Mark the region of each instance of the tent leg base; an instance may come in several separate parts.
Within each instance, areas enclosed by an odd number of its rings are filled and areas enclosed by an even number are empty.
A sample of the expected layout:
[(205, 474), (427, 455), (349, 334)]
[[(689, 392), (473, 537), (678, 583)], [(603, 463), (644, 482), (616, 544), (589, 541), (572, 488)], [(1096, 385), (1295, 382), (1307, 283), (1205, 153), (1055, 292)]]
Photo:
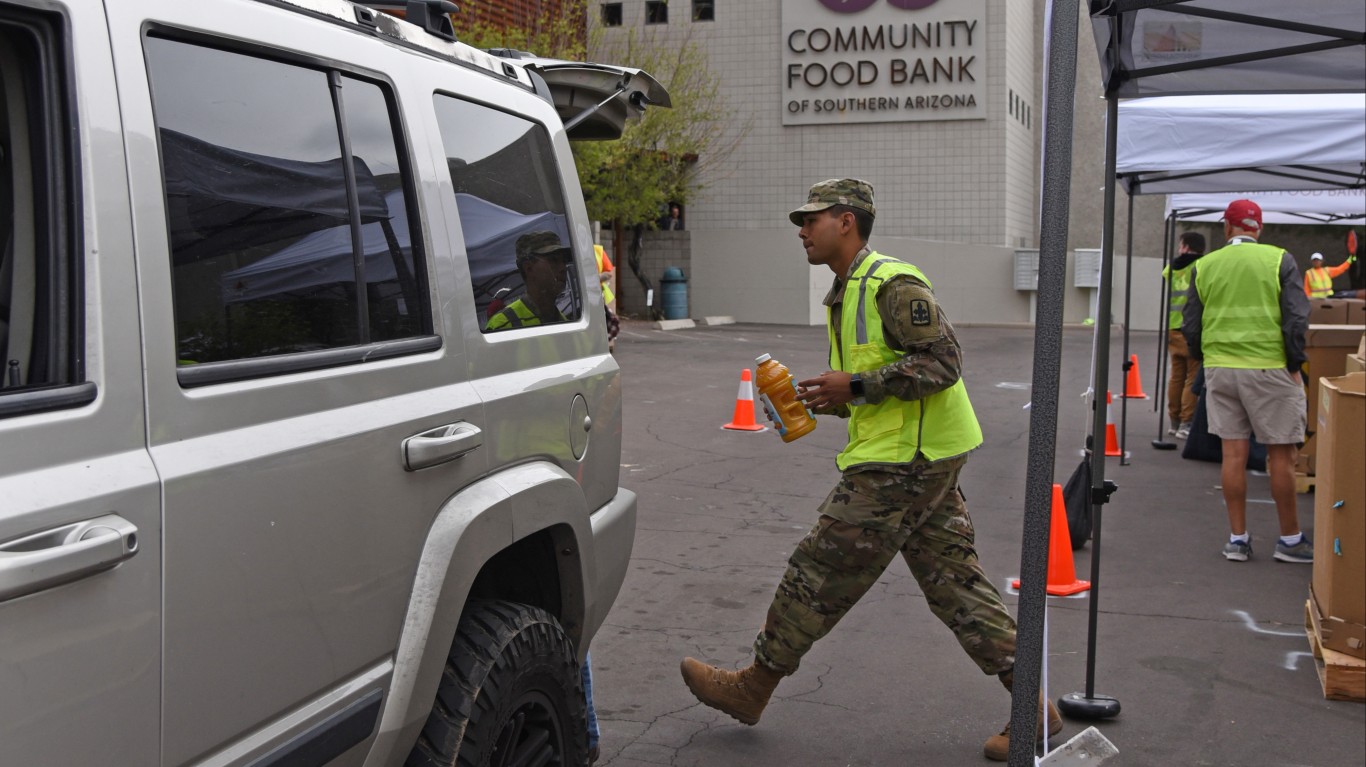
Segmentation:
[(1117, 716), (1120, 712), (1121, 706), (1119, 701), (1112, 697), (1100, 695), (1087, 696), (1083, 693), (1070, 693), (1061, 697), (1058, 702), (1058, 707), (1063, 715), (1073, 719), (1090, 720), (1108, 719)]

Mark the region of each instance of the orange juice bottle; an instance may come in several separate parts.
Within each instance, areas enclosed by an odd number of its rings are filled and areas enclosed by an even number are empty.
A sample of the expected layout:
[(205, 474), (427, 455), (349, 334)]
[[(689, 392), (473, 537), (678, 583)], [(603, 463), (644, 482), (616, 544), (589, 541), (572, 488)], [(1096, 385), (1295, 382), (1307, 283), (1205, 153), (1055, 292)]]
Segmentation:
[(788, 369), (769, 355), (764, 354), (756, 358), (756, 382), (767, 418), (772, 421), (784, 442), (791, 442), (816, 429), (816, 419), (797, 397), (796, 384)]

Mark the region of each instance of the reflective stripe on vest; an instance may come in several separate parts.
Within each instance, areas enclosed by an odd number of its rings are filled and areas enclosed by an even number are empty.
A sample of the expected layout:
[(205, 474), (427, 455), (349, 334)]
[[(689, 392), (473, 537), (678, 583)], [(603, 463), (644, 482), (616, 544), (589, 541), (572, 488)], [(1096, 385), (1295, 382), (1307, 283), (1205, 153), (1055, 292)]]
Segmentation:
[(1279, 269), (1284, 251), (1277, 247), (1250, 242), (1230, 244), (1201, 258), (1195, 279), (1197, 293), (1203, 304), (1201, 347), (1206, 367), (1253, 369), (1285, 368), (1286, 360), (1281, 325)]
[[(849, 442), (836, 460), (841, 470), (864, 463), (910, 463), (919, 452), (932, 461), (968, 453), (982, 443), (981, 431), (961, 379), (948, 388), (917, 401), (905, 401), (889, 395), (878, 404), (851, 405), (848, 427)], [(886, 281), (898, 275), (910, 275), (930, 286), (929, 280), (915, 266), (871, 252), (845, 284), (840, 323), (840, 344), (835, 343), (834, 314), (827, 308), (827, 328), (831, 343), (830, 368), (851, 373), (873, 371), (904, 356), (884, 341), (882, 321), (878, 313), (876, 294)]]
[(1190, 267), (1171, 272), (1169, 268), (1165, 274), (1170, 275), (1171, 287), (1171, 293), (1169, 302), (1168, 325), (1170, 330), (1177, 330), (1181, 329), (1184, 307), (1187, 301), (1187, 293), (1190, 283)]
[(540, 320), (531, 309), (527, 306), (523, 300), (519, 299), (496, 313), (486, 324), (486, 330), (497, 330), (507, 328), (517, 328), (540, 325)]
[(1308, 269), (1307, 275), (1310, 288), (1309, 298), (1326, 298), (1331, 295), (1333, 279), (1329, 274), (1327, 269), (1322, 267)]

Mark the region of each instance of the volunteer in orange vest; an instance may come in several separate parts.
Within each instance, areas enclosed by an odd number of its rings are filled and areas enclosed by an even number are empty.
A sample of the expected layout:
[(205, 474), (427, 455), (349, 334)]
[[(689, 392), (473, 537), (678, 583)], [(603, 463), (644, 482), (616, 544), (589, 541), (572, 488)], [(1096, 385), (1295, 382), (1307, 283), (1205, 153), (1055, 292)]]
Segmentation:
[(612, 289), (612, 284), (614, 273), (614, 266), (602, 245), (595, 244), (594, 249), (597, 268), (605, 305), (609, 340), (609, 351), (614, 350), (615, 339), (619, 333), (620, 325), (619, 319), (615, 311), (615, 295)]
[(1333, 279), (1347, 271), (1356, 259), (1355, 255), (1349, 255), (1348, 259), (1339, 265), (1332, 267), (1324, 267), (1324, 256), (1320, 253), (1316, 252), (1311, 255), (1311, 266), (1305, 274), (1304, 287), (1307, 296), (1312, 299), (1329, 298), (1333, 292), (1332, 284)]

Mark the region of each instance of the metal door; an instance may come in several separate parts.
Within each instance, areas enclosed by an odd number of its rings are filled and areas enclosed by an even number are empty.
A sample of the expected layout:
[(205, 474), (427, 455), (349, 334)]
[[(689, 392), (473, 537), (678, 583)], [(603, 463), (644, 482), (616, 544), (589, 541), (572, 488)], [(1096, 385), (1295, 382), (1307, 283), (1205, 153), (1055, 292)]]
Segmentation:
[[(111, 31), (119, 71), (148, 71), (150, 83), (126, 82), (120, 92), (132, 166), (146, 341), (150, 452), (162, 477), (165, 499), (164, 764), (206, 758), (228, 762), (287, 749), (345, 722), (345, 712), (386, 689), (424, 538), (441, 503), (482, 473), (482, 408), (467, 379), (460, 335), (439, 295), (448, 289), (435, 278), (444, 254), (430, 245), (433, 220), (423, 212), (421, 180), (409, 148), (424, 139), (402, 134), (398, 84), (384, 73), (404, 70), (405, 51), (307, 15), (262, 3), (154, 1), (111, 6)], [(365, 277), (338, 288), (322, 278), (355, 256)], [(347, 128), (340, 138), (334, 108)], [(371, 240), (382, 257), (371, 261)]]
[(125, 171), (108, 37), (100, 2), (0, 0), (0, 304), (0, 351), (6, 368), (0, 382), (0, 763), (10, 765), (155, 764), (159, 761), (161, 570), (159, 491), (146, 445), (138, 318)]

